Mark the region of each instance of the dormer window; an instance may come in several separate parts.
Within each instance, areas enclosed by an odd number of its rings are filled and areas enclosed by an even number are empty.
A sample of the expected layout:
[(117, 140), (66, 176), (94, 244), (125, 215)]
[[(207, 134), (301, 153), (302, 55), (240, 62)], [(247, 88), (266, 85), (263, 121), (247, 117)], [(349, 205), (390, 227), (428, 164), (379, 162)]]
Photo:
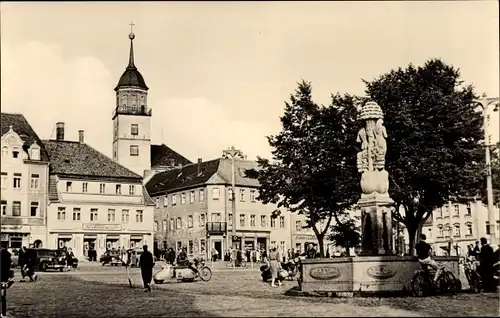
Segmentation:
[(40, 160), (40, 148), (35, 141), (31, 146), (30, 149), (30, 160)]
[(72, 182), (68, 182), (70, 181), (66, 182), (66, 192), (72, 192)]
[(19, 152), (16, 148), (14, 151), (13, 149), (12, 155), (13, 153), (13, 158), (19, 158)]

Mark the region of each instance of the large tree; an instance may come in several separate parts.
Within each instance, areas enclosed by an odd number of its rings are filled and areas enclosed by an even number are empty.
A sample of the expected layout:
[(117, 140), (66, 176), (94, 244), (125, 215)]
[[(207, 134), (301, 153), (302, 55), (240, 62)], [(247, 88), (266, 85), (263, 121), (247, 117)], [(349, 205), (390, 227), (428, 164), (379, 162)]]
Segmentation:
[[(332, 96), (332, 105), (327, 107), (319, 106), (312, 100), (311, 83), (302, 80), (295, 92), (285, 104), (285, 112), (281, 118), (282, 130), (279, 134), (267, 137), (272, 150), (273, 160), (258, 158), (259, 170), (247, 173), (257, 178), (260, 184), (259, 199), (264, 203), (275, 203), (280, 208), (287, 208), (293, 212), (305, 215), (308, 227), (313, 229), (319, 244), (320, 255), (324, 257), (324, 238), (330, 227), (332, 219), (337, 219), (359, 199), (359, 177), (356, 170), (356, 117), (357, 111), (352, 97), (341, 98), (337, 96)], [(341, 103), (336, 103), (337, 99), (341, 99)], [(319, 227), (321, 221), (323, 226)]]
[[(390, 176), (390, 194), (395, 202), (394, 217), (403, 223), (408, 230), (410, 253), (412, 253), (416, 238), (423, 224), (431, 216), (432, 211), (450, 200), (457, 202), (465, 201), (477, 193), (484, 183), (483, 117), (471, 103), (476, 96), (471, 86), (462, 85), (459, 70), (438, 59), (433, 59), (418, 67), (410, 65), (405, 69), (393, 70), (371, 81), (365, 81), (368, 95), (381, 106), (385, 114), (384, 122), (388, 133), (388, 149), (386, 157), (386, 168)], [(400, 214), (400, 206), (404, 212)]]
[(331, 228), (331, 232), (329, 238), (335, 245), (344, 247), (348, 256), (350, 256), (350, 248), (360, 247), (361, 241), (361, 230), (360, 226), (357, 226), (357, 220), (353, 218), (348, 216), (344, 216), (341, 222), (335, 222)]

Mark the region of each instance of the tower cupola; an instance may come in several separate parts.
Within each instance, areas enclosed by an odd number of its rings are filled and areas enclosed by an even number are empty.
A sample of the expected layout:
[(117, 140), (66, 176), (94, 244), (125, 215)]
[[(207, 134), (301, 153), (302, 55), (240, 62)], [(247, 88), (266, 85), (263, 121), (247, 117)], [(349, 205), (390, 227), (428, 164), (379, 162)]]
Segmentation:
[[(140, 73), (135, 65), (134, 56), (133, 40), (135, 39), (135, 35), (132, 30), (129, 35), (130, 43), (129, 63), (125, 71), (120, 78), (118, 83), (115, 89), (117, 91), (122, 88), (132, 88), (132, 87), (141, 89), (146, 91), (149, 89), (147, 86), (141, 73)], [(133, 24), (130, 25), (133, 26)]]

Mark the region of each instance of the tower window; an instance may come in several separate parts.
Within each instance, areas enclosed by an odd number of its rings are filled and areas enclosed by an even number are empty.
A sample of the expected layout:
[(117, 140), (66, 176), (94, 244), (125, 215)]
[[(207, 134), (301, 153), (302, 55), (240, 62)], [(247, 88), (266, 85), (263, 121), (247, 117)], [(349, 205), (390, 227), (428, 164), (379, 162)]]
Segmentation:
[(130, 156), (139, 156), (139, 147), (136, 145), (131, 145), (130, 148)]
[(138, 124), (131, 124), (131, 135), (138, 135)]

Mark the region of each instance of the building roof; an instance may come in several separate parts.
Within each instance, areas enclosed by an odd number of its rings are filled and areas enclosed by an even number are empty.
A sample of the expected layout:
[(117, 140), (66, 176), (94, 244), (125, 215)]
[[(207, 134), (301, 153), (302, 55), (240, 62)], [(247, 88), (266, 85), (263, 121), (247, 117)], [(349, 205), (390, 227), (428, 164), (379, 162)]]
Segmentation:
[(192, 162), (170, 148), (163, 144), (161, 145), (151, 145), (151, 165), (152, 169), (164, 167), (175, 167), (180, 165), (184, 166), (192, 163)]
[(147, 90), (149, 89), (146, 84), (144, 79), (141, 73), (140, 73), (135, 65), (134, 60), (133, 40), (135, 36), (132, 32), (129, 36), (130, 40), (131, 40), (129, 58), (129, 63), (125, 71), (120, 78), (118, 83), (115, 89), (115, 91), (123, 87), (135, 87)]
[[(231, 184), (231, 175), (232, 167), (231, 160), (219, 158), (214, 160), (199, 163), (199, 168), (197, 163), (188, 165), (175, 169), (158, 173), (151, 178), (146, 184), (146, 188), (149, 194), (153, 197), (170, 192), (188, 188), (191, 188), (207, 184)], [(246, 170), (257, 169), (258, 167), (257, 163), (253, 161), (241, 160), (235, 160), (235, 186), (254, 187), (260, 186), (257, 180), (246, 176)], [(215, 176), (218, 178), (213, 178)]]
[(40, 139), (26, 119), (22, 114), (5, 113), (1, 113), (0, 119), (1, 125), (1, 134), (2, 136), (8, 132), (11, 126), (13, 131), (17, 133), (24, 142), (23, 149), (26, 153), (29, 148), (35, 141), (39, 145), (41, 149), (40, 153), (41, 153), (40, 159), (42, 161), (49, 162), (49, 157), (44, 145)]
[(44, 143), (49, 155), (51, 167), (49, 172), (52, 174), (85, 178), (89, 178), (108, 179), (128, 181), (141, 182), (142, 177), (117, 163), (110, 158), (84, 143), (72, 141), (44, 140)]

